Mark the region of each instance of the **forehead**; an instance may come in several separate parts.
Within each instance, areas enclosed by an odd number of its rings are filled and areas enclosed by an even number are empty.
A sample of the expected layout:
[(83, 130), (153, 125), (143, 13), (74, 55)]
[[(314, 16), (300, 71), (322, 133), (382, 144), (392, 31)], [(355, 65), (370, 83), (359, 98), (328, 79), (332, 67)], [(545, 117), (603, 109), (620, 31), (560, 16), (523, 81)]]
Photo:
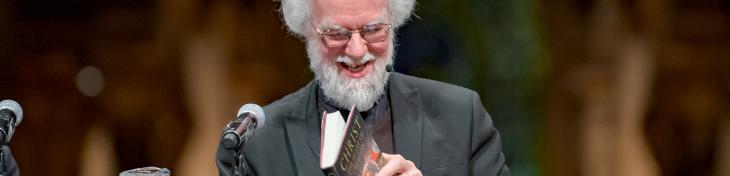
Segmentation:
[(333, 23), (347, 27), (358, 27), (367, 24), (384, 16), (387, 5), (387, 0), (312, 0), (311, 2), (313, 22), (318, 23), (328, 22)]

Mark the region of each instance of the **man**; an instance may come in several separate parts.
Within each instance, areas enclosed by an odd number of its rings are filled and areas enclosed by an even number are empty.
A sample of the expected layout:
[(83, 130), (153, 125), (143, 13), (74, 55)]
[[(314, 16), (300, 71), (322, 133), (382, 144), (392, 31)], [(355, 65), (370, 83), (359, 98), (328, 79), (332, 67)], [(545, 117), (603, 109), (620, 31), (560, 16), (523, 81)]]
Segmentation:
[[(386, 164), (377, 175), (509, 175), (501, 149), (500, 137), (478, 96), (474, 91), (448, 84), (389, 72), (387, 68), (393, 63), (394, 43), (394, 31), (408, 19), (415, 4), (415, 0), (282, 0), (283, 19), (289, 30), (306, 40), (311, 69), (317, 78), (301, 89), (265, 107), (267, 123), (258, 129), (255, 134), (240, 151), (244, 153), (246, 174), (253, 175), (324, 175), (319, 167), (320, 125), (322, 111), (346, 113), (353, 104), (359, 109), (384, 154)], [(220, 175), (232, 175), (235, 166), (234, 153), (219, 146), (217, 157), (217, 164)]]

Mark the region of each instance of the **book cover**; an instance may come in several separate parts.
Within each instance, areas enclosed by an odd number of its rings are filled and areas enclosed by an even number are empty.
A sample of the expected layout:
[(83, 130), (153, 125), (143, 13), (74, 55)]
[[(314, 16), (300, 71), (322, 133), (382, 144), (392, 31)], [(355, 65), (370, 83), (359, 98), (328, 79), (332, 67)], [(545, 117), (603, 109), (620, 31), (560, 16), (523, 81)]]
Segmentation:
[[(376, 174), (385, 163), (380, 150), (373, 138), (370, 131), (357, 109), (353, 106), (344, 125), (344, 129), (337, 133), (338, 129), (337, 125), (328, 129), (328, 125), (337, 124), (337, 118), (343, 120), (341, 115), (337, 112), (332, 114), (324, 114), (322, 126), (322, 144), (320, 165), (323, 171), (329, 176), (372, 176)], [(335, 137), (339, 137), (339, 140), (331, 140)]]

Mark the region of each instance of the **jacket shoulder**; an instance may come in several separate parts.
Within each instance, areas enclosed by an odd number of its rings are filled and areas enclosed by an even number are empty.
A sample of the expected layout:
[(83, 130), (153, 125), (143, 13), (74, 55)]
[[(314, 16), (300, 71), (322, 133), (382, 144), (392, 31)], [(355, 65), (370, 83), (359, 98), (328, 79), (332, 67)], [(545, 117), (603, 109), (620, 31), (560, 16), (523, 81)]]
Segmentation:
[(400, 79), (410, 87), (413, 88), (418, 89), (424, 98), (429, 99), (440, 101), (468, 101), (465, 103), (471, 103), (471, 101), (474, 96), (478, 96), (478, 93), (470, 89), (460, 86), (448, 83), (406, 75), (400, 74), (394, 74), (394, 79)]
[(289, 116), (297, 113), (301, 114), (303, 109), (307, 102), (307, 100), (311, 93), (313, 82), (310, 83), (296, 91), (281, 98), (263, 107), (267, 118), (267, 121), (270, 120), (273, 122), (283, 120), (280, 118)]
[[(469, 119), (473, 117), (475, 109), (484, 110), (484, 108), (480, 101), (479, 95), (474, 91), (460, 86), (443, 82), (404, 75), (400, 75), (393, 77), (395, 82), (399, 82), (401, 88), (397, 88), (419, 93), (418, 99), (414, 99), (420, 107), (419, 107), (421, 114), (431, 120), (439, 121), (439, 123), (447, 124), (454, 126), (461, 126), (468, 125)], [(406, 87), (405, 89), (401, 87)]]
[[(286, 127), (294, 117), (300, 117), (303, 113), (309, 96), (312, 83), (263, 107), (266, 119), (266, 123), (255, 131), (255, 133), (245, 147), (245, 153), (248, 166), (257, 175), (293, 175), (295, 171), (293, 165), (282, 164), (282, 161), (288, 161), (293, 159), (292, 153), (286, 151), (291, 150), (289, 140), (287, 140), (288, 133)], [(277, 153), (271, 151), (282, 151)]]

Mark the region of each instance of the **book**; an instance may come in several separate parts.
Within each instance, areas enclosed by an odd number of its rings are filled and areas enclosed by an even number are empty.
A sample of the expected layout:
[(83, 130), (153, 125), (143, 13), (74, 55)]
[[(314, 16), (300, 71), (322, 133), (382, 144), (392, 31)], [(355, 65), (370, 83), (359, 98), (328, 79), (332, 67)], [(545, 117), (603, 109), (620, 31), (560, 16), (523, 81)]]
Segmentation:
[(382, 154), (371, 133), (357, 109), (353, 106), (351, 109), (346, 122), (339, 111), (328, 114), (323, 111), (322, 124), (321, 144), (320, 153), (320, 166), (327, 176), (374, 176), (385, 164)]

